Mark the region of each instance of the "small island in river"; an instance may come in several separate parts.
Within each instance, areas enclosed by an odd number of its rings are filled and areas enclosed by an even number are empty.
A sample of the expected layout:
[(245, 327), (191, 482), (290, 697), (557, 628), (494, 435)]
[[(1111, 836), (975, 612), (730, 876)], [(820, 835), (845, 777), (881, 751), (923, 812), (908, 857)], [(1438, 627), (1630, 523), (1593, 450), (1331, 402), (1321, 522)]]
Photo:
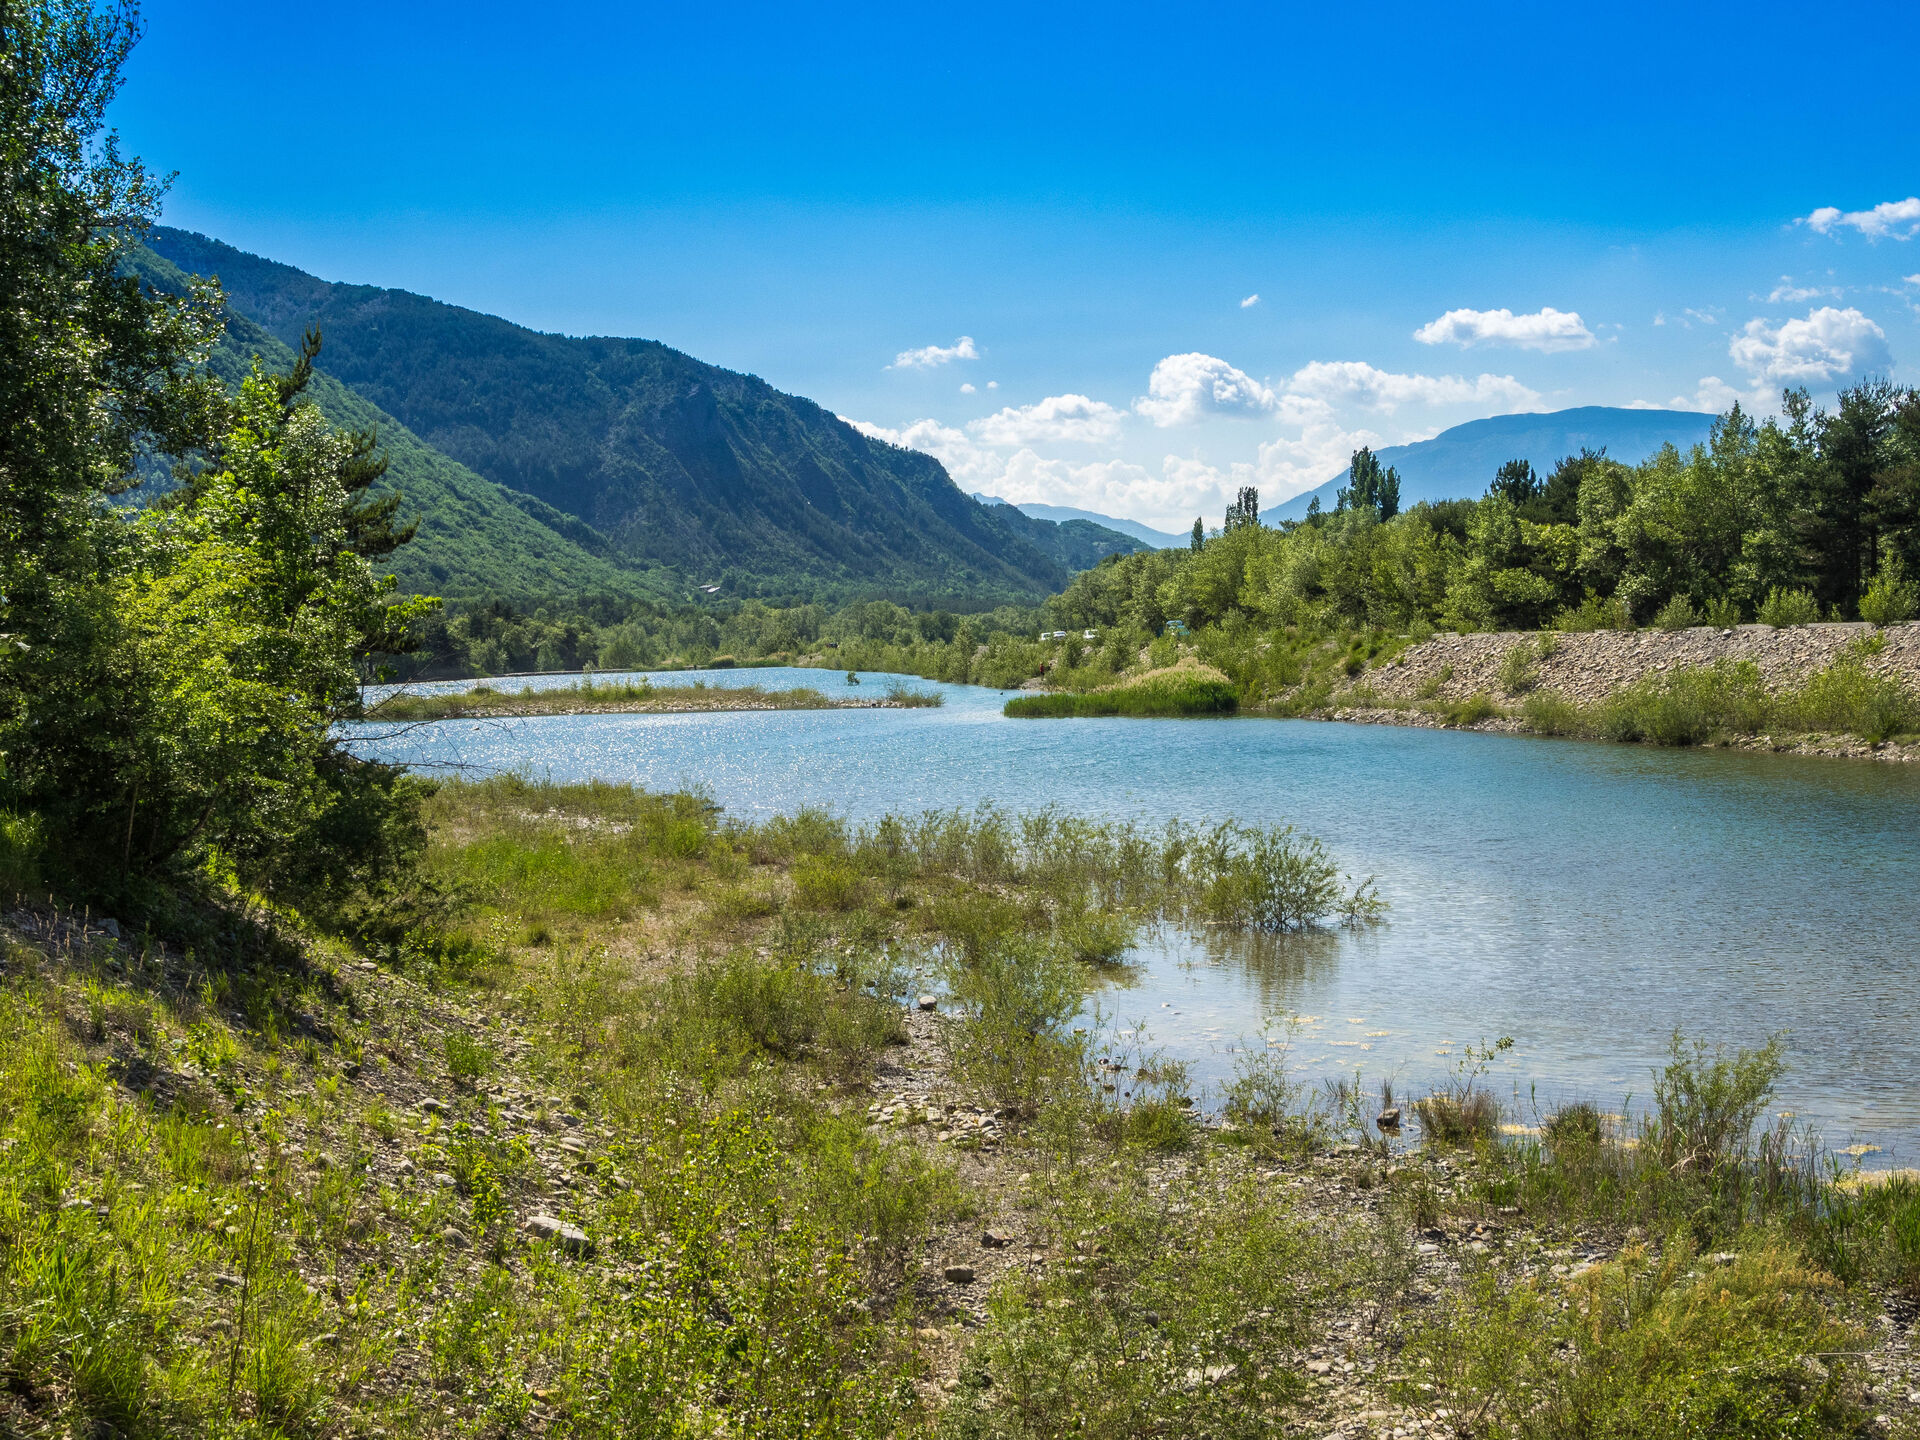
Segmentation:
[(937, 692), (920, 692), (897, 684), (872, 699), (834, 699), (811, 687), (777, 690), (753, 685), (719, 686), (697, 681), (682, 685), (657, 685), (647, 682), (597, 683), (589, 676), (576, 685), (537, 690), (529, 686), (512, 693), (483, 683), (462, 691), (428, 693), (401, 691), (383, 698), (368, 710), (370, 720), (409, 721), (598, 713), (679, 713), (846, 708), (921, 708), (941, 706), (943, 699)]

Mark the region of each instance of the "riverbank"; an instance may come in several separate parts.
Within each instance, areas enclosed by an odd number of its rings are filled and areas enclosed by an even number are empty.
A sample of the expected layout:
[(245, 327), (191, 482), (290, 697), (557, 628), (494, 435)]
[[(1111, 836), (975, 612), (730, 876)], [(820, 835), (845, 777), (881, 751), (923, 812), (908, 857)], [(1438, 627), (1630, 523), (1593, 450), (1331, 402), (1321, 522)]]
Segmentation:
[[(429, 875), (461, 908), (367, 952), (243, 925), (197, 956), (44, 910), (6, 918), (0, 1056), (7, 1236), (17, 1254), (87, 1256), (79, 1286), (52, 1265), (8, 1278), (11, 1314), (52, 1316), (74, 1340), (49, 1346), (9, 1320), (5, 1427), (170, 1436), (269, 1427), (285, 1435), (700, 1432), (999, 1438), (1064, 1433), (1495, 1434), (1596, 1412), (1619, 1433), (1671, 1433), (1686, 1415), (1739, 1413), (1753, 1435), (1916, 1434), (1911, 1299), (1920, 1289), (1896, 1245), (1911, 1186), (1828, 1192), (1804, 1158), (1754, 1145), (1772, 1074), (1766, 1057), (1677, 1054), (1661, 1128), (1629, 1130), (1586, 1109), (1505, 1117), (1469, 1065), (1430, 1096), (1315, 1091), (1286, 1070), (1284, 1050), (1255, 1049), (1225, 1093), (1192, 1096), (1178, 1062), (1071, 1020), (1106, 918), (1193, 902), (1142, 836), (1070, 825), (1020, 832), (964, 815), (846, 827), (814, 813), (732, 825), (700, 799), (504, 779), (434, 796)], [(1400, 1141), (1375, 1122), (1387, 1103), (1405, 1111)]]
[(911, 708), (937, 707), (943, 703), (939, 693), (917, 691), (895, 684), (866, 699), (832, 698), (813, 688), (773, 689), (757, 686), (721, 686), (698, 682), (688, 685), (597, 682), (589, 678), (575, 686), (507, 692), (482, 683), (463, 691), (399, 692), (381, 699), (368, 713), (369, 720), (403, 722), (451, 719), (604, 713), (677, 714), (734, 711)]
[(1328, 698), (1321, 714), (1345, 721), (1680, 744), (1707, 744), (1758, 751), (1904, 762), (1920, 758), (1920, 626), (1835, 623), (1777, 628), (1759, 625), (1663, 631), (1435, 635), (1376, 666), (1369, 667)]

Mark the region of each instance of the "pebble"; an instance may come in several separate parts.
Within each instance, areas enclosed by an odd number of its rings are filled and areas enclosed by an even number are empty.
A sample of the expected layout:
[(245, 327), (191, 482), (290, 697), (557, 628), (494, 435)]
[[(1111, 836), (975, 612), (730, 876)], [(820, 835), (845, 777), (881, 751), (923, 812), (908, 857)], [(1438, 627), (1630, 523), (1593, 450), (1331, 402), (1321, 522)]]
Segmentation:
[(975, 1272), (972, 1267), (958, 1264), (946, 1266), (943, 1272), (944, 1278), (951, 1283), (961, 1285), (972, 1284), (975, 1278)]

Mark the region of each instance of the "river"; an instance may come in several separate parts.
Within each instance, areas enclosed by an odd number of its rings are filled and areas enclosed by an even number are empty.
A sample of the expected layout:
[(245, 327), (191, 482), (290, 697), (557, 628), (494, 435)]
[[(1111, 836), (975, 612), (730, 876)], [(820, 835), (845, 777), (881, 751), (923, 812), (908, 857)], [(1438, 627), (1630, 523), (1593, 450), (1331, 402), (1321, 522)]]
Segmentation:
[[(1491, 1075), (1518, 1119), (1572, 1097), (1614, 1106), (1647, 1092), (1672, 1030), (1736, 1045), (1786, 1032), (1791, 1066), (1778, 1099), (1834, 1147), (1873, 1145), (1864, 1163), (1920, 1165), (1920, 775), (1903, 766), (1710, 750), (1674, 750), (1445, 731), (1258, 719), (1013, 721), (1001, 716), (1002, 692), (864, 673), (855, 689), (837, 671), (756, 669), (657, 675), (660, 682), (815, 686), (835, 695), (873, 697), (894, 681), (945, 695), (943, 708), (545, 717), (362, 729), (360, 750), (432, 770), (516, 770), (562, 782), (596, 777), (654, 788), (701, 788), (732, 813), (755, 818), (814, 804), (853, 818), (986, 803), (1147, 820), (1286, 822), (1321, 838), (1347, 871), (1375, 875), (1392, 911), (1377, 929), (1258, 944), (1164, 929), (1144, 939), (1127, 983), (1099, 996), (1100, 1008), (1217, 1083), (1269, 1020), (1295, 1016), (1289, 1060), (1303, 1076), (1393, 1077), (1404, 1094), (1445, 1077), (1471, 1043), (1513, 1036)], [(578, 683), (561, 675), (509, 684)]]

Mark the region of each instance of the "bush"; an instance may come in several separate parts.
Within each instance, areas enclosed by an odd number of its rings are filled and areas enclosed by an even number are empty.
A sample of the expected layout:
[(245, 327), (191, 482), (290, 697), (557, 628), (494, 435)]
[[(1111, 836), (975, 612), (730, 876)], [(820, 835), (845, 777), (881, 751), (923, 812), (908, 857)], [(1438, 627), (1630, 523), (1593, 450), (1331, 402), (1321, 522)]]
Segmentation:
[(1747, 1158), (1752, 1151), (1753, 1127), (1784, 1069), (1784, 1042), (1776, 1035), (1759, 1049), (1739, 1049), (1731, 1055), (1698, 1041), (1688, 1046), (1677, 1029), (1671, 1038), (1669, 1063), (1654, 1080), (1654, 1108), (1647, 1140), (1670, 1171), (1711, 1172)]
[(1882, 563), (1860, 602), (1859, 609), (1861, 618), (1877, 626), (1900, 623), (1913, 619), (1916, 613), (1920, 613), (1920, 594), (1908, 579), (1898, 556), (1890, 553)]
[(1477, 693), (1451, 705), (1442, 706), (1439, 711), (1449, 728), (1469, 728), (1486, 720), (1499, 717), (1503, 713), (1488, 695)]
[(1058, 923), (1057, 932), (1060, 944), (1073, 958), (1086, 964), (1109, 965), (1118, 962), (1133, 945), (1137, 936), (1137, 924), (1128, 916), (1118, 912), (1075, 909), (1064, 915)]
[(1590, 591), (1579, 606), (1562, 609), (1551, 622), (1553, 630), (1572, 633), (1626, 629), (1631, 627), (1623, 605), (1617, 599), (1601, 597)]
[(1539, 672), (1536, 664), (1537, 648), (1524, 640), (1511, 645), (1503, 656), (1498, 672), (1498, 681), (1503, 692), (1510, 696), (1520, 696), (1534, 689), (1539, 682)]
[(1529, 730), (1542, 735), (1575, 735), (1584, 733), (1585, 728), (1580, 708), (1564, 695), (1556, 691), (1535, 691), (1523, 701), (1520, 712), (1522, 721)]
[(865, 887), (863, 878), (848, 860), (840, 856), (804, 856), (793, 866), (792, 875), (795, 901), (804, 908), (840, 912), (856, 908), (863, 899)]
[(1717, 732), (1756, 733), (1767, 726), (1773, 708), (1758, 668), (1750, 662), (1732, 663), (1722, 660), (1709, 667), (1694, 667), (1644, 679), (1613, 693), (1593, 709), (1593, 727), (1606, 738), (1618, 741), (1646, 740), (1661, 745), (1698, 745)]
[(1338, 910), (1341, 901), (1339, 871), (1316, 839), (1296, 835), (1291, 827), (1257, 828), (1226, 821), (1200, 839), (1191, 868), (1200, 882), (1199, 910), (1208, 919), (1240, 929), (1274, 932), (1306, 929)]
[[(1425, 1384), (1402, 1383), (1404, 1397), (1432, 1405), (1436, 1399), (1475, 1417), (1474, 1434), (1518, 1440), (1556, 1440), (1568, 1436), (1842, 1437), (1859, 1434), (1867, 1419), (1847, 1381), (1846, 1356), (1859, 1348), (1860, 1335), (1833, 1318), (1836, 1282), (1793, 1250), (1775, 1245), (1705, 1262), (1685, 1239), (1675, 1239), (1655, 1259), (1637, 1246), (1567, 1282), (1528, 1280), (1504, 1289), (1492, 1272), (1483, 1273), (1409, 1347)], [(1827, 1358), (1817, 1371), (1806, 1362), (1815, 1353)]]
[(1653, 617), (1652, 624), (1656, 628), (1668, 631), (1675, 631), (1693, 627), (1701, 623), (1701, 616), (1685, 594), (1676, 594), (1670, 598)]
[(1773, 587), (1757, 610), (1758, 621), (1777, 628), (1818, 622), (1819, 607), (1811, 592), (1803, 588)]
[(40, 840), (38, 823), (34, 818), (0, 812), (0, 899), (11, 900), (36, 888), (39, 881)]
[(1016, 718), (1079, 718), (1121, 716), (1165, 718), (1230, 714), (1238, 709), (1238, 694), (1229, 682), (1197, 676), (1184, 676), (1094, 692), (1041, 694), (1012, 698), (1003, 706), (1005, 715)]
[(1469, 1145), (1494, 1133), (1498, 1123), (1499, 1107), (1491, 1093), (1481, 1088), (1459, 1093), (1437, 1093), (1416, 1101), (1413, 1108), (1421, 1123), (1423, 1138), (1431, 1143), (1451, 1147)]
[(1844, 654), (1835, 663), (1810, 678), (1799, 690), (1781, 698), (1779, 708), (1784, 717), (1797, 728), (1814, 731), (1837, 731), (1854, 733), (1876, 742), (1920, 728), (1920, 697), (1895, 677), (1868, 671), (1857, 652)]
[(444, 1037), (444, 1053), (449, 1074), (457, 1081), (470, 1084), (489, 1073), (493, 1067), (493, 1058), (490, 1050), (461, 1030), (449, 1030)]
[(952, 1035), (951, 1052), (955, 1078), (999, 1107), (1033, 1115), (1053, 1087), (1079, 1081), (1080, 1051), (1065, 1028), (1081, 1007), (1084, 991), (1080, 967), (1051, 947), (1013, 938), (990, 946), (972, 960), (949, 963), (946, 974), (951, 999), (970, 1020)]

